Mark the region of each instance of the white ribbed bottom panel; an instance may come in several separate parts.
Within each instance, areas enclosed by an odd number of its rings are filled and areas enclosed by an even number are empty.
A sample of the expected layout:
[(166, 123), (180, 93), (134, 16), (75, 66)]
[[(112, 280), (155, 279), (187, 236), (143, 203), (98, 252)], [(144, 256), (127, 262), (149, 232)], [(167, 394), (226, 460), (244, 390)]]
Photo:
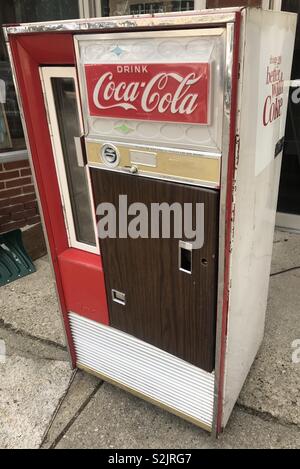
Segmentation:
[(188, 418), (194, 419), (211, 428), (213, 416), (214, 388), (214, 373), (210, 374), (172, 355), (127, 334), (84, 318), (71, 312), (69, 317), (77, 358), (77, 364), (86, 367), (142, 394), (147, 398), (157, 401), (161, 404), (172, 409), (176, 412), (183, 414)]

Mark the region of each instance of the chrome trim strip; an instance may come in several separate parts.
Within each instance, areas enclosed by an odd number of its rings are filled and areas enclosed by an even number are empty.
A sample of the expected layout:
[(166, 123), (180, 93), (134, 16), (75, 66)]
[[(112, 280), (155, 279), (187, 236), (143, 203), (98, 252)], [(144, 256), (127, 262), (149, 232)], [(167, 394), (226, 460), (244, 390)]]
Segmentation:
[(25, 140), (28, 152), (28, 158), (32, 174), (33, 183), (36, 195), (42, 227), (46, 245), (47, 252), (51, 269), (52, 277), (54, 281), (55, 289), (62, 326), (66, 345), (68, 353), (69, 363), (71, 368), (73, 368), (70, 347), (65, 327), (61, 305), (57, 287), (55, 273), (53, 265), (49, 242), (45, 223), (37, 181), (34, 167), (32, 158), (32, 154), (28, 134), (24, 113), (22, 98), (20, 92), (16, 74), (16, 72), (12, 55), (10, 44), (7, 44), (7, 49), (11, 67), (12, 71), (12, 75), (16, 93), (24, 135)]
[(130, 168), (126, 169), (120, 168), (121, 167), (115, 168), (110, 168), (101, 163), (97, 164), (92, 164), (88, 163), (89, 168), (98, 169), (120, 173), (125, 174), (130, 174), (134, 177), (143, 177), (170, 182), (175, 182), (189, 185), (198, 186), (211, 189), (219, 189), (221, 185), (206, 181), (189, 179), (176, 177), (165, 176), (161, 174), (144, 172), (144, 169), (141, 173), (141, 170), (134, 174), (130, 170)]
[(222, 155), (221, 152), (217, 152), (201, 151), (185, 149), (180, 148), (150, 145), (141, 144), (126, 142), (114, 139), (110, 140), (105, 137), (94, 137), (89, 136), (84, 139), (88, 143), (97, 143), (101, 142), (113, 145), (118, 145), (135, 149), (142, 149), (146, 151), (156, 152), (158, 151), (163, 152), (174, 153), (182, 155), (199, 157), (203, 157), (211, 159), (220, 159)]
[[(159, 32), (155, 31), (142, 31), (109, 33), (101, 33), (101, 41), (102, 39), (135, 38), (150, 38), (159, 36), (160, 37), (174, 37), (174, 30), (164, 30)], [(192, 36), (206, 36), (221, 36), (224, 32), (224, 26), (219, 28), (212, 28), (194, 29), (190, 30), (188, 29), (180, 30), (176, 31), (176, 37), (185, 36), (187, 35)], [(91, 41), (99, 39), (99, 33), (95, 33), (91, 34), (85, 34), (75, 35), (74, 38), (77, 41)]]
[(223, 132), (221, 173), (220, 188), (221, 186), (220, 197), (219, 228), (218, 274), (217, 310), (216, 338), (215, 369), (215, 395), (214, 408), (213, 431), (215, 435), (217, 423), (218, 402), (219, 390), (219, 379), (221, 359), (222, 322), (224, 290), (225, 258), (226, 206), (229, 146), (230, 144), (230, 118), (232, 98), (232, 75), (235, 27), (234, 23), (227, 24), (226, 51), (226, 65), (224, 89), (224, 109)]
[(83, 126), (83, 131), (85, 138), (88, 134), (89, 129), (88, 122), (88, 105), (86, 101), (85, 82), (81, 73), (80, 72), (78, 64), (79, 64), (80, 56), (79, 43), (77, 39), (76, 41), (76, 36), (74, 36), (73, 41), (75, 53), (75, 66), (77, 70), (77, 72), (79, 91), (80, 99), (81, 103), (79, 111), (81, 114)]
[(220, 9), (212, 10), (194, 11), (190, 14), (183, 15), (181, 12), (170, 14), (161, 14), (134, 16), (107, 17), (88, 19), (45, 22), (29, 23), (22, 23), (19, 25), (6, 26), (4, 29), (5, 40), (8, 41), (8, 34), (23, 34), (27, 33), (84, 31), (98, 29), (103, 30), (120, 29), (162, 27), (188, 25), (219, 24), (231, 22), (235, 22), (235, 12), (240, 10), (239, 8), (235, 9)]

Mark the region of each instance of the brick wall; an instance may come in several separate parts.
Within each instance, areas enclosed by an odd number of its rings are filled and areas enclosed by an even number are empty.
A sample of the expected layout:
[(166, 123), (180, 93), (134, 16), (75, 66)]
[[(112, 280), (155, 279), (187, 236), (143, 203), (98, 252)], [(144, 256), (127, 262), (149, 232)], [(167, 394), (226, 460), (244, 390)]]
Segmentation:
[(4, 233), (15, 229), (36, 224), (40, 222), (36, 197), (32, 180), (31, 171), (29, 165), (28, 160), (23, 160), (14, 162), (0, 163), (0, 233)]

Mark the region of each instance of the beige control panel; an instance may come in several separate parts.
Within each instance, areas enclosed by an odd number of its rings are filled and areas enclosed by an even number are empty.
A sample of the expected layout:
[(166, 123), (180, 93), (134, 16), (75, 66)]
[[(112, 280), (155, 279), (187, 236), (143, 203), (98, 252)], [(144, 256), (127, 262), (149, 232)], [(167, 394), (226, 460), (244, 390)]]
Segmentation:
[(156, 150), (140, 147), (132, 147), (119, 144), (102, 141), (97, 142), (91, 141), (86, 141), (87, 161), (90, 166), (119, 171), (137, 174), (145, 176), (197, 184), (215, 188), (219, 188), (220, 182), (221, 158), (189, 153), (178, 153), (172, 150), (168, 151), (162, 149)]

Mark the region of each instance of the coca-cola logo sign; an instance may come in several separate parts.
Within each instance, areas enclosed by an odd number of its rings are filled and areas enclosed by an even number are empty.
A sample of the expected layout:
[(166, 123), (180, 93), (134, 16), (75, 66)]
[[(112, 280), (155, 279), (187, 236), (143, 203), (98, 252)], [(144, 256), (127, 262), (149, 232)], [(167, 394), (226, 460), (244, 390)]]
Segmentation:
[(85, 71), (90, 115), (94, 116), (143, 120), (162, 121), (201, 124), (208, 124), (209, 115), (210, 67), (209, 63), (155, 63), (153, 64), (93, 64), (85, 65)]

